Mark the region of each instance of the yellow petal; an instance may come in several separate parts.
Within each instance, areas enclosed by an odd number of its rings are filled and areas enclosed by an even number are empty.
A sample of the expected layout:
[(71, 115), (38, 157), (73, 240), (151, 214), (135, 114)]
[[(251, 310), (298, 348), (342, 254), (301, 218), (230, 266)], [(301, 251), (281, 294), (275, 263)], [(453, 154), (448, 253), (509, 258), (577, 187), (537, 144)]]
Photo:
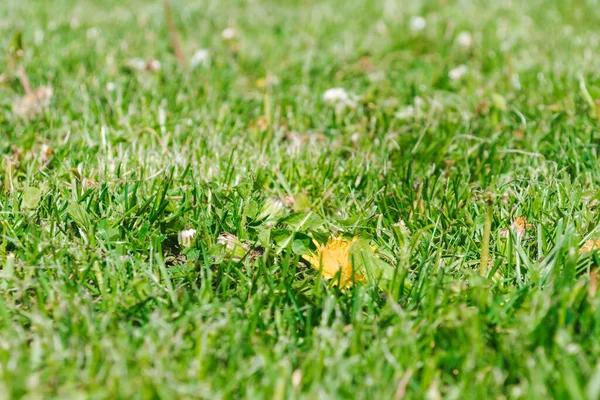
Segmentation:
[[(336, 278), (334, 284), (338, 284), (338, 280), (341, 287), (345, 287), (351, 285), (354, 281), (361, 282), (365, 280), (360, 274), (354, 273), (352, 265), (350, 261), (350, 249), (356, 238), (349, 240), (343, 239), (341, 236), (336, 238), (330, 238), (325, 246), (315, 243), (317, 247), (316, 252), (301, 257), (309, 262), (314, 269), (320, 271), (323, 277), (328, 280)], [(339, 280), (337, 277), (339, 273)]]

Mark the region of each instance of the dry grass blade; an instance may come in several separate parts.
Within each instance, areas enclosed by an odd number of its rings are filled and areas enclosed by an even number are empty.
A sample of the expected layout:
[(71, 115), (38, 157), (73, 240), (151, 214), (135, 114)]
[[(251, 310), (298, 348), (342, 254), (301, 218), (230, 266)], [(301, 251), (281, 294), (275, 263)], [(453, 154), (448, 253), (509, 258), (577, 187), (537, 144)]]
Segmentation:
[(18, 72), (20, 81), (27, 96), (28, 95), (32, 93), (32, 91), (31, 86), (27, 75), (23, 67), (19, 66)]
[(398, 383), (398, 385), (396, 391), (394, 395), (394, 400), (401, 400), (405, 398), (407, 386), (413, 374), (413, 371), (409, 368), (402, 376)]
[(185, 57), (182, 50), (176, 25), (174, 21), (171, 7), (170, 0), (164, 0), (164, 9), (166, 24), (169, 34), (174, 53), (181, 67), (185, 67)]

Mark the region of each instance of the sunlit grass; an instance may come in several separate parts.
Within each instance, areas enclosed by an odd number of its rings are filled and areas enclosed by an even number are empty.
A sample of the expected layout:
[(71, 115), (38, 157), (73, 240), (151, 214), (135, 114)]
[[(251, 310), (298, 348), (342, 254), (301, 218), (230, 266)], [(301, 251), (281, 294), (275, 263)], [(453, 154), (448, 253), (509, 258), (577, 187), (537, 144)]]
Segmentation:
[[(593, 1), (560, 2), (422, 1), (172, 1), (172, 10), (184, 58), (174, 56), (161, 1), (10, 1), (0, 9), (0, 144), (2, 151), (0, 205), (0, 398), (431, 398), (598, 398), (600, 390), (599, 306), (596, 270), (600, 189), (596, 100), (600, 98), (598, 8)], [(318, 256), (330, 238), (358, 239), (361, 251), (346, 250), (327, 259), (345, 271), (360, 270), (363, 279), (336, 286), (336, 268), (320, 269)], [(25, 70), (32, 89), (52, 87), (50, 104), (35, 103), (27, 113), (18, 112), (26, 92), (18, 66)], [(23, 52), (14, 53), (10, 43), (22, 31)]]

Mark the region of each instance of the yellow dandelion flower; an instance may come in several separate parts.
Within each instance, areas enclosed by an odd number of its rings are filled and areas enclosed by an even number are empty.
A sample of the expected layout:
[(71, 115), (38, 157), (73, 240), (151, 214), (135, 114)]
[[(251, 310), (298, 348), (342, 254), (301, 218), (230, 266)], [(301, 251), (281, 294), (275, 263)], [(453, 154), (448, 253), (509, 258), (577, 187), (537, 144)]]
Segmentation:
[(309, 262), (314, 269), (321, 271), (323, 277), (328, 280), (335, 278), (334, 284), (338, 284), (342, 287), (346, 287), (351, 285), (355, 282), (364, 282), (365, 278), (354, 271), (350, 259), (350, 251), (351, 247), (357, 238), (350, 240), (343, 239), (341, 236), (336, 238), (330, 238), (325, 246), (313, 240), (317, 248), (316, 252), (302, 256), (305, 260)]
[(579, 254), (589, 252), (600, 249), (600, 240), (589, 240), (584, 243), (584, 244), (579, 250)]

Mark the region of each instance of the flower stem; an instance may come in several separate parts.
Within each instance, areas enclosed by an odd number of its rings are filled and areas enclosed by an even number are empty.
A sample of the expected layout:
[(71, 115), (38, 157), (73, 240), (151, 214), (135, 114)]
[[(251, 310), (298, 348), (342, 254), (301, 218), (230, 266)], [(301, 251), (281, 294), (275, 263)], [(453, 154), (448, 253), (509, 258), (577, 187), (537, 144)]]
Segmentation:
[(480, 266), (480, 276), (486, 277), (487, 275), (489, 255), (490, 237), (491, 232), (492, 216), (492, 212), (493, 210), (491, 201), (489, 202), (487, 208), (486, 216), (485, 218), (483, 236), (481, 253)]

